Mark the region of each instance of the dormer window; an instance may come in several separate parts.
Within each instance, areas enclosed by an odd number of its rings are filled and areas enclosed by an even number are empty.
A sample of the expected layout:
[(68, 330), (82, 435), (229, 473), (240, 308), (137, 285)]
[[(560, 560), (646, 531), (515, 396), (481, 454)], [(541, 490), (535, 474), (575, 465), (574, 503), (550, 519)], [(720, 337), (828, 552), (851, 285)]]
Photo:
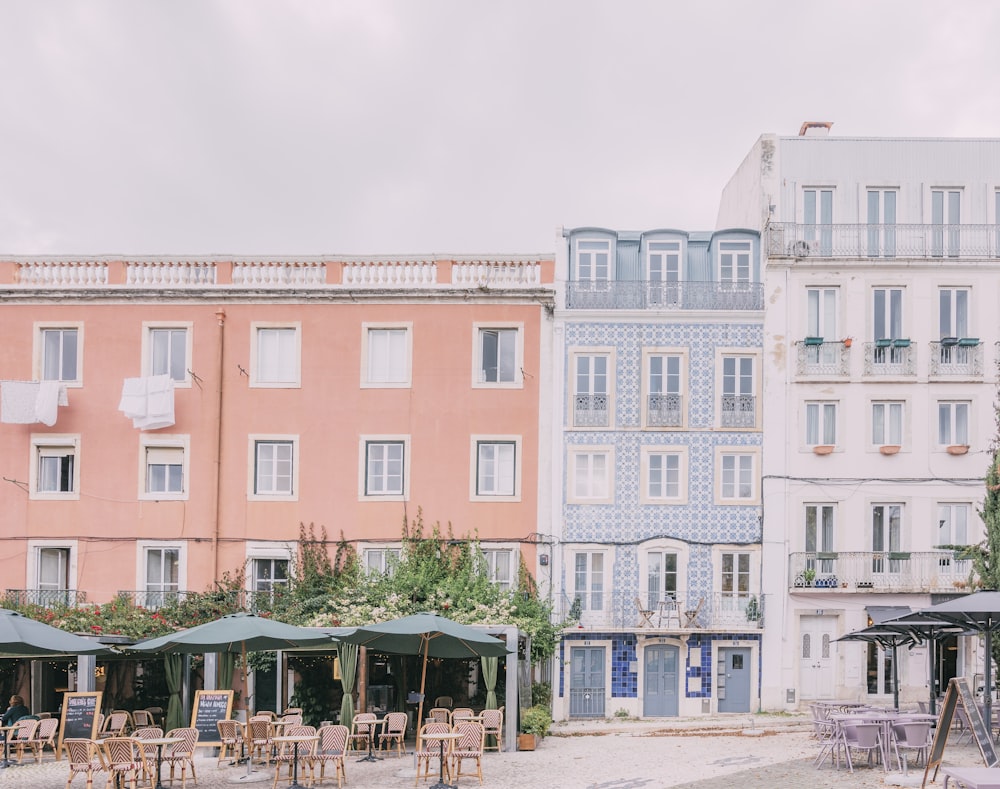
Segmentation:
[(610, 280), (610, 267), (611, 245), (610, 240), (580, 240), (577, 245), (576, 275), (575, 280), (583, 282), (606, 282)]

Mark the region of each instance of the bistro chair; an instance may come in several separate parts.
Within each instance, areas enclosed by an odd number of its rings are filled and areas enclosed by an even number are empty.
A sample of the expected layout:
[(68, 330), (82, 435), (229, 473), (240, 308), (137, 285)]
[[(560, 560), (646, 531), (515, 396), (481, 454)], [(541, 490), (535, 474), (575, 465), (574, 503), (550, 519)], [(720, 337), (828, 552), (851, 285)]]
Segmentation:
[(32, 750), (36, 763), (41, 763), (44, 749), (47, 744), (50, 747), (55, 755), (57, 761), (60, 760), (61, 756), (55, 740), (59, 724), (59, 719), (55, 718), (46, 718), (39, 721), (35, 733), (32, 738), (28, 740), (28, 744)]
[[(317, 732), (320, 738), (316, 749), (312, 757), (313, 767), (311, 772), (314, 783), (322, 783), (325, 778), (325, 767), (328, 762), (333, 763), (339, 789), (346, 780), (345, 759), (348, 739), (350, 732), (347, 726), (330, 724), (322, 727)], [(319, 776), (317, 780), (315, 769), (317, 764), (319, 767)]]
[[(282, 765), (287, 766), (287, 781), (291, 785), (295, 768), (294, 763), (298, 761), (302, 770), (308, 768), (310, 774), (306, 785), (312, 785), (314, 754), (317, 743), (313, 741), (303, 741), (298, 743), (290, 742), (281, 742), (274, 757), (275, 767), (275, 773), (272, 788), (276, 788), (280, 777)], [(296, 737), (310, 737), (316, 735), (316, 730), (313, 726), (297, 725), (287, 727), (283, 736)]]
[(134, 789), (140, 776), (147, 773), (141, 751), (136, 740), (128, 737), (108, 737), (103, 740), (102, 744), (106, 751), (108, 771), (113, 785), (119, 787), (124, 787), (126, 782)]
[(359, 751), (363, 749), (359, 745), (364, 744), (364, 750), (368, 751), (374, 741), (374, 728), (377, 724), (378, 717), (373, 713), (360, 713), (355, 715), (353, 719), (351, 732), (348, 739), (348, 746)]
[(641, 628), (646, 627), (654, 627), (652, 620), (652, 618), (657, 612), (653, 609), (645, 608), (639, 596), (635, 597), (635, 601), (638, 617), (637, 627)]
[(436, 707), (429, 710), (427, 715), (428, 721), (426, 722), (437, 722), (450, 723), (451, 714), (450, 709), (442, 707)]
[(158, 739), (163, 737), (163, 730), (155, 726), (148, 726), (136, 730), (132, 736), (137, 742), (144, 766), (144, 770), (147, 778), (151, 786), (156, 785), (156, 776), (152, 776), (156, 768), (156, 756), (157, 746), (144, 743), (144, 740)]
[(138, 709), (132, 712), (133, 730), (139, 730), (139, 729), (156, 725), (151, 713), (143, 709)]
[(442, 767), (449, 782), (451, 778), (450, 764), (451, 746), (450, 742), (445, 741), (442, 747), (442, 741), (424, 739), (423, 734), (444, 734), (452, 732), (449, 724), (445, 722), (430, 722), (420, 728), (418, 733), (415, 752), (417, 769), (414, 786), (417, 786), (420, 776), (420, 765), (424, 766), (424, 781), (428, 779), (432, 762), (436, 767), (443, 751), (443, 758)]
[(405, 746), (404, 741), (408, 724), (408, 717), (406, 713), (402, 712), (394, 712), (386, 715), (384, 721), (383, 729), (379, 736), (379, 749), (384, 750), (387, 742), (389, 743), (396, 742), (397, 756), (402, 756), (405, 752)]
[(303, 708), (299, 707), (287, 707), (282, 711), (282, 716), (286, 716), (294, 714), (303, 715)]
[(488, 710), (483, 710), (480, 714), (480, 720), (483, 725), (486, 739), (484, 743), (484, 750), (495, 750), (498, 752), (502, 751), (503, 709), (492, 709)]
[(101, 737), (123, 737), (127, 734), (129, 721), (129, 716), (127, 712), (121, 711), (115, 711), (105, 718), (101, 732)]
[(100, 744), (93, 740), (80, 738), (72, 738), (64, 740), (63, 744), (67, 750), (69, 771), (66, 787), (68, 789), (76, 776), (80, 774), (86, 775), (86, 783), (87, 789), (92, 789), (94, 773), (107, 773), (108, 769)]
[(484, 751), (484, 729), (481, 723), (473, 721), (464, 721), (460, 720), (453, 729), (461, 736), (456, 740), (450, 756), (453, 768), (452, 774), (456, 782), (462, 775), (462, 763), (467, 760), (474, 760), (477, 774), (481, 785), (483, 784), (482, 767), (482, 759)]
[(260, 760), (261, 756), (266, 766), (270, 762), (271, 738), (271, 720), (265, 716), (253, 716), (248, 723), (244, 736), (245, 744), (248, 750), (248, 758), (252, 759), (255, 752)]
[(216, 722), (221, 744), (219, 750), (217, 765), (220, 765), (231, 751), (234, 758), (238, 757), (243, 741), (243, 733), (241, 724), (235, 720), (220, 720)]
[(881, 751), (881, 736), (882, 726), (877, 723), (849, 723), (844, 725), (841, 743), (849, 770), (853, 773), (853, 762), (851, 756), (851, 750), (866, 752), (868, 756), (868, 765), (872, 766), (874, 760)]
[(454, 704), (452, 696), (439, 696), (435, 698), (434, 707), (446, 707), (450, 709)]
[[(922, 758), (925, 764), (931, 743), (931, 726), (929, 721), (898, 722), (892, 726), (891, 731), (893, 749), (896, 755), (897, 763), (902, 769), (905, 777), (907, 773), (907, 765), (906, 750), (915, 751), (917, 759), (916, 765), (920, 766)], [(901, 758), (900, 752), (901, 748), (903, 753)]]
[(465, 707), (459, 707), (452, 710), (451, 717), (451, 722), (453, 726), (457, 725), (459, 721), (474, 718), (476, 713), (471, 708)]
[(18, 764), (22, 762), (25, 748), (31, 748), (31, 741), (35, 736), (41, 720), (34, 717), (24, 717), (15, 722), (15, 726), (14, 730), (10, 732), (10, 743), (8, 747), (12, 747), (16, 750)]
[(199, 735), (197, 728), (189, 727), (171, 729), (165, 736), (170, 737), (179, 737), (183, 741), (171, 745), (162, 757), (162, 761), (170, 765), (170, 775), (169, 780), (172, 786), (174, 779), (175, 769), (179, 764), (182, 789), (186, 786), (186, 769), (190, 767), (193, 781), (197, 786), (197, 779), (194, 762), (194, 757)]

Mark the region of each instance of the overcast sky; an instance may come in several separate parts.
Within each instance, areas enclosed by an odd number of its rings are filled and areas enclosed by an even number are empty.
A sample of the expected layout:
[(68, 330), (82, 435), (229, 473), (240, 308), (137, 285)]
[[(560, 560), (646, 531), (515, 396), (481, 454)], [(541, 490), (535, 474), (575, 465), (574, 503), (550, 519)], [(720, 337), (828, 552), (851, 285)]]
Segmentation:
[(168, 254), (355, 255), (552, 253), (558, 226), (594, 225), (619, 229), (713, 229), (721, 190), (761, 133), (795, 134), (804, 120), (830, 120), (838, 136), (1000, 136), (997, 42), (1000, 38), (1000, 3), (906, 0), (849, 2), (493, 0), (315, 2), (226, 0), (0, 0), (0, 253), (25, 255)]

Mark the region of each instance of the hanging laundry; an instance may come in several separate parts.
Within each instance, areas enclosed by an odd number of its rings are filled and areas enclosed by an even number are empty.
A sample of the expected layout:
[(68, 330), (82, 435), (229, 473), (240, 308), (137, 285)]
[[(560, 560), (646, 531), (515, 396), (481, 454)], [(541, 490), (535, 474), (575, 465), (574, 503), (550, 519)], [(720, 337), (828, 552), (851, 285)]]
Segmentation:
[(174, 381), (168, 374), (138, 378), (128, 378), (124, 380), (119, 410), (133, 420), (133, 427), (144, 430), (152, 430), (175, 425), (174, 398)]
[(56, 423), (58, 406), (68, 406), (68, 396), (66, 386), (59, 381), (2, 381), (0, 385), (0, 422), (11, 424), (32, 424), (40, 422), (51, 427)]

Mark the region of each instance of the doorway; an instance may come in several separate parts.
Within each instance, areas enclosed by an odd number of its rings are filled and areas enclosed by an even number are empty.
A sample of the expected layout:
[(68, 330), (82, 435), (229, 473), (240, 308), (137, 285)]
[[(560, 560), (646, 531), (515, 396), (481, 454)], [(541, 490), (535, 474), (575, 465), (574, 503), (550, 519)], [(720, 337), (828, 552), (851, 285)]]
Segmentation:
[(750, 647), (728, 648), (719, 647), (716, 683), (718, 694), (718, 712), (749, 712), (751, 695), (751, 651)]
[(574, 718), (603, 718), (605, 713), (605, 646), (589, 646), (587, 647), (572, 647), (570, 651), (571, 657), (570, 698), (569, 717)]
[(799, 656), (800, 665), (799, 676), (800, 695), (803, 700), (812, 699), (832, 699), (834, 695), (834, 639), (836, 631), (837, 618), (832, 616), (810, 616), (800, 616), (800, 633)]
[(643, 717), (665, 717), (678, 715), (679, 647), (661, 644), (647, 646), (644, 651)]

